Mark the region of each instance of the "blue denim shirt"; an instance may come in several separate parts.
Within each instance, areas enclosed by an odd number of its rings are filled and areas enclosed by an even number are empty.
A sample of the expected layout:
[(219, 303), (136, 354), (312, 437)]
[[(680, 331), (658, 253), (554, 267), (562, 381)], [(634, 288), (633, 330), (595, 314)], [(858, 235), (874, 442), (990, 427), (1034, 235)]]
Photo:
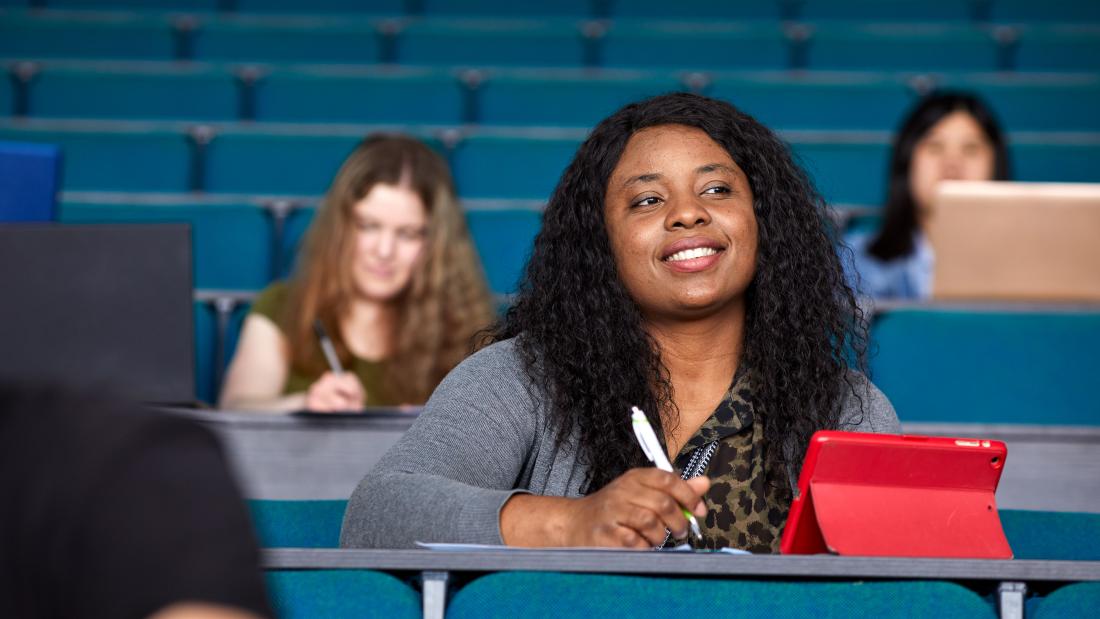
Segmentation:
[(868, 252), (868, 247), (874, 239), (875, 234), (859, 233), (845, 236), (845, 244), (852, 249), (851, 259), (841, 254), (847, 282), (859, 295), (876, 299), (902, 299), (923, 300), (931, 297), (934, 260), (932, 247), (921, 232), (914, 234), (914, 253), (884, 262)]

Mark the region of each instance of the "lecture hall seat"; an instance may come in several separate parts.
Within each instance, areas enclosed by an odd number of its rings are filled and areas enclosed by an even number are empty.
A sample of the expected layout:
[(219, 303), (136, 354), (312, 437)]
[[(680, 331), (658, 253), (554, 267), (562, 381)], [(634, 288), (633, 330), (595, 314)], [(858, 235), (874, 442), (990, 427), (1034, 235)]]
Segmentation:
[(938, 617), (944, 619), (975, 619), (996, 617), (993, 607), (972, 591), (954, 583), (933, 581), (790, 582), (746, 580), (714, 580), (540, 572), (499, 572), (476, 579), (455, 593), (447, 609), (447, 619), (520, 616), (536, 619), (557, 619), (597, 617), (633, 617), (639, 619), (682, 619), (686, 617), (729, 616), (734, 608), (736, 616), (750, 619), (880, 617), (900, 615)]

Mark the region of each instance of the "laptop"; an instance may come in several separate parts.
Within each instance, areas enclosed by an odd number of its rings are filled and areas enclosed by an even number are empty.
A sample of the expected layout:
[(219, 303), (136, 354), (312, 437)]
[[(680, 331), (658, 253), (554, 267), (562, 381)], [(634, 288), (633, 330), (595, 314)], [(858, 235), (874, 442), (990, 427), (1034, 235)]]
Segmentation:
[(1013, 556), (1001, 525), (994, 495), (1008, 454), (1004, 442), (990, 440), (828, 431), (819, 431), (811, 439), (799, 480), (799, 495), (792, 503), (781, 542), (782, 554), (807, 554), (828, 553), (857, 556), (924, 557), (1009, 559)]
[(142, 402), (169, 405), (187, 405), (195, 402), (190, 226), (181, 224), (147, 225), (95, 225), (21, 224), (0, 226), (0, 348), (0, 381), (46, 383), (106, 391)]
[(983, 300), (1100, 302), (1100, 184), (1076, 184), (950, 181), (942, 183), (927, 225), (927, 237), (935, 252), (932, 296), (944, 300)]

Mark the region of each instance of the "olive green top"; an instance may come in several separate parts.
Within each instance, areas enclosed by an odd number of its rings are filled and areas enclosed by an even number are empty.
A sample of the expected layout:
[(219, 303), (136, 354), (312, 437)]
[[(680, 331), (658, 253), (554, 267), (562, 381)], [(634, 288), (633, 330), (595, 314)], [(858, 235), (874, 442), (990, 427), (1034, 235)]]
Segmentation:
[[(387, 392), (384, 381), (386, 362), (369, 360), (353, 356), (350, 363), (344, 366), (344, 370), (354, 373), (363, 385), (367, 396), (365, 405), (370, 406), (393, 406), (401, 403), (393, 401)], [(268, 318), (283, 332), (282, 315), (285, 310), (290, 290), (286, 282), (275, 282), (262, 291), (253, 302), (250, 312)], [(288, 375), (283, 388), (283, 394), (305, 392), (322, 374), (314, 372), (306, 372), (301, 368), (292, 365), (288, 370)], [(317, 356), (322, 354), (319, 342), (315, 342)], [(341, 334), (329, 332), (329, 336), (335, 340)]]

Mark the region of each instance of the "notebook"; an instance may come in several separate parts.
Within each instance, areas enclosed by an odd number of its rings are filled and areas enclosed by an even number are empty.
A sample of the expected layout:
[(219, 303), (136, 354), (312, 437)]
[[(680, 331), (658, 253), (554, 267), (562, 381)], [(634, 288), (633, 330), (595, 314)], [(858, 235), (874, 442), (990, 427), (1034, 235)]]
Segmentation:
[(1005, 462), (1007, 448), (1003, 442), (990, 440), (828, 431), (819, 431), (811, 439), (799, 480), (799, 496), (793, 501), (781, 542), (782, 554), (834, 553), (839, 555), (1008, 559), (1013, 556), (1001, 526), (994, 496)]
[(190, 228), (186, 225), (96, 225), (22, 224), (0, 226), (0, 290), (4, 290), (0, 311), (0, 338), (4, 352), (0, 357), (0, 380), (46, 382), (81, 388), (101, 389), (142, 402), (177, 405), (195, 402)]

